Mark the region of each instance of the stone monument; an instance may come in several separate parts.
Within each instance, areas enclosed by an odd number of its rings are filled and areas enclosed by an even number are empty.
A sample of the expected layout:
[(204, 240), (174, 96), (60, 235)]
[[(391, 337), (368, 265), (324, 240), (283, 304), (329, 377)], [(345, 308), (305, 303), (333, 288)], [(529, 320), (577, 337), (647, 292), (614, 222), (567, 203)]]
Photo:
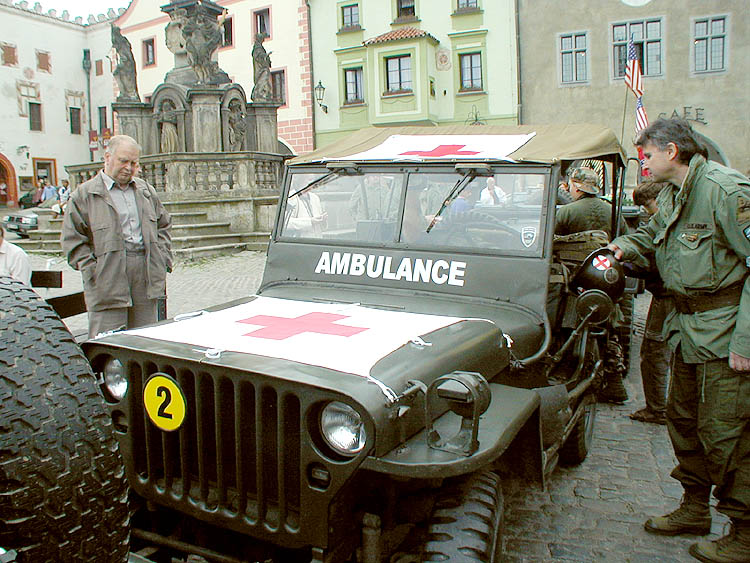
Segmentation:
[(217, 50), (221, 43), (221, 25), (225, 9), (209, 0), (175, 0), (160, 8), (171, 18), (165, 30), (166, 47), (174, 54), (174, 67), (165, 75), (164, 82), (155, 89), (149, 102), (141, 102), (135, 87), (135, 64), (129, 44), (116, 27), (112, 30), (113, 44), (118, 54), (118, 66), (115, 73), (121, 92), (112, 108), (117, 112), (121, 132), (136, 138), (142, 146), (142, 155), (173, 153), (210, 153), (251, 151), (278, 153), (276, 113), (279, 104), (273, 102), (270, 73), (271, 59), (262, 44), (265, 34), (257, 36), (253, 52), (255, 84), (252, 94), (253, 103), (248, 103), (244, 89), (239, 84), (233, 83), (217, 63)]

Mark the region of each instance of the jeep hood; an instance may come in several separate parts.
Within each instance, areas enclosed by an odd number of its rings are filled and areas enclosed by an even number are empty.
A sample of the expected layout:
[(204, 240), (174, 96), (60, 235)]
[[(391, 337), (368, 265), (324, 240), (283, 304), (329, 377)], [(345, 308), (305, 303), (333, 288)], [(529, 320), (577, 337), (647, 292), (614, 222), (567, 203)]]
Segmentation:
[[(237, 354), (247, 356), (247, 370), (256, 369), (252, 357), (272, 358), (286, 364), (304, 365), (322, 368), (321, 373), (339, 372), (344, 377), (365, 379), (380, 388), (387, 402), (393, 401), (403, 390), (407, 380), (419, 379), (427, 381), (454, 370), (478, 371), (490, 379), (508, 363), (509, 352), (501, 330), (490, 320), (389, 311), (352, 304), (326, 303), (256, 296), (246, 302), (224, 308), (177, 317), (169, 322), (101, 337), (92, 342), (115, 344), (133, 341), (131, 337), (162, 342), (175, 353), (186, 347), (194, 357), (196, 352), (219, 364), (223, 353), (233, 353), (235, 366)], [(272, 376), (293, 377), (296, 370), (292, 367)], [(140, 344), (139, 348), (153, 348), (147, 344)]]

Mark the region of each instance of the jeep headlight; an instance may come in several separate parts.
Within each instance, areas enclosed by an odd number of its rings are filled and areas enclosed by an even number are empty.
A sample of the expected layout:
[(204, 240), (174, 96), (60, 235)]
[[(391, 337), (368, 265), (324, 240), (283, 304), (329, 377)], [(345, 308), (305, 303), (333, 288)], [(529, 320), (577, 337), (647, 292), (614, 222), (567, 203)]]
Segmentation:
[(4, 215), (2, 218), (2, 222), (4, 222), (6, 223), (10, 221), (10, 216), (8, 215)]
[(21, 218), (21, 223), (24, 224), (32, 224), (32, 218), (25, 216)]
[(115, 358), (111, 358), (105, 364), (103, 372), (103, 384), (106, 391), (114, 400), (119, 401), (124, 398), (128, 389), (128, 381), (126, 375), (125, 368), (119, 360)]
[(341, 402), (331, 402), (321, 411), (320, 420), (321, 433), (329, 446), (342, 455), (352, 456), (362, 451), (366, 442), (366, 433), (364, 423), (358, 412), (351, 407)]

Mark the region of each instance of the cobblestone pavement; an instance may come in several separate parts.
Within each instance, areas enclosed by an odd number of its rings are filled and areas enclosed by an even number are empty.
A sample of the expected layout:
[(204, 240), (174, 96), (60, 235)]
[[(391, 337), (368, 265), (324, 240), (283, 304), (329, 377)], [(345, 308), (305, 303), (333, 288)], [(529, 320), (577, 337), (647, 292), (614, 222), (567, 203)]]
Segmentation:
[[(509, 562), (686, 562), (695, 561), (686, 551), (694, 539), (687, 537), (666, 538), (645, 533), (643, 523), (649, 516), (662, 514), (676, 507), (680, 500), (681, 486), (668, 476), (675, 463), (665, 427), (631, 421), (627, 415), (644, 405), (637, 357), (648, 298), (645, 294), (636, 300), (637, 337), (633, 343), (631, 367), (626, 383), (631, 399), (623, 406), (599, 405), (592, 449), (587, 459), (578, 467), (556, 469), (548, 481), (546, 491), (534, 485), (511, 481), (505, 483), (505, 560)], [(170, 316), (200, 309), (254, 293), (261, 282), (265, 253), (242, 252), (234, 255), (178, 265), (168, 277), (168, 311)], [(81, 290), (80, 275), (59, 259), (53, 259), (50, 268), (64, 270), (64, 288), (60, 290), (38, 290), (42, 297)], [(87, 331), (86, 314), (66, 320), (73, 334), (83, 334)], [(721, 535), (727, 519), (714, 511), (713, 536)], [(33, 269), (46, 269), (48, 257), (32, 256)]]

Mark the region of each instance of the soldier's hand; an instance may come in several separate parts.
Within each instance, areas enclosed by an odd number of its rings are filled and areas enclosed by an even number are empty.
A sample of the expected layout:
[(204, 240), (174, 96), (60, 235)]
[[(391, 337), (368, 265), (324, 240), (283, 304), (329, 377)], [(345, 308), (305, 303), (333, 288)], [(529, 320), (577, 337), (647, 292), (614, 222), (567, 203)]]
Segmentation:
[(621, 261), (623, 257), (623, 252), (621, 248), (617, 245), (613, 243), (611, 243), (606, 246), (609, 250), (613, 251), (615, 259), (619, 261)]
[(733, 370), (738, 371), (750, 371), (750, 359), (730, 351), (729, 360), (729, 365)]

